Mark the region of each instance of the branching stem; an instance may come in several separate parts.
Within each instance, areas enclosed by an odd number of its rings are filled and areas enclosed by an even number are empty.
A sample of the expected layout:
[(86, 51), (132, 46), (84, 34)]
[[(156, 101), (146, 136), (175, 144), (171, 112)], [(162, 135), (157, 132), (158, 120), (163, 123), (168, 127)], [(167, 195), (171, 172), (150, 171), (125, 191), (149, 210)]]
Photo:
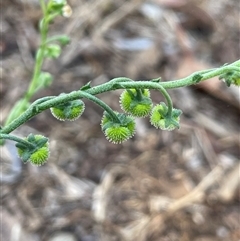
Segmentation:
[(39, 113), (54, 106), (65, 103), (69, 101), (79, 99), (86, 98), (93, 101), (99, 105), (104, 109), (117, 121), (117, 118), (112, 109), (104, 103), (94, 96), (102, 93), (111, 91), (119, 89), (154, 89), (158, 90), (163, 94), (166, 99), (169, 109), (169, 114), (171, 114), (172, 108), (172, 103), (171, 99), (166, 90), (169, 89), (178, 88), (195, 84), (194, 80), (194, 76), (199, 75), (201, 76), (201, 81), (203, 81), (230, 71), (240, 70), (240, 59), (234, 63), (211, 70), (205, 70), (196, 72), (185, 78), (180, 79), (166, 82), (144, 81), (134, 81), (128, 78), (123, 77), (115, 78), (110, 81), (105, 83), (85, 90), (73, 91), (73, 92), (55, 97), (44, 97), (43, 103), (41, 98), (34, 103), (22, 114), (17, 118), (7, 125), (3, 127), (0, 131), (3, 134), (7, 134), (11, 132), (26, 122)]

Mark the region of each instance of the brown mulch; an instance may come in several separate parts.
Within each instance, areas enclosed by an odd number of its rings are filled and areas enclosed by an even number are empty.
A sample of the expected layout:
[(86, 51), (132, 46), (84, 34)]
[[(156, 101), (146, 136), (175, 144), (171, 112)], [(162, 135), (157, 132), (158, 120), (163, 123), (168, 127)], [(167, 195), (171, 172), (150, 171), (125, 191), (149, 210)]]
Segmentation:
[[(16, 135), (23, 136), (33, 133), (40, 133), (50, 138), (51, 156), (47, 164), (41, 167), (34, 167), (29, 164), (23, 166), (17, 155), (12, 141), (1, 147), (1, 208), (0, 213), (1, 219), (0, 240), (65, 241), (77, 240), (82, 241), (176, 241), (240, 241), (240, 169), (239, 106), (240, 96), (238, 87), (227, 87), (216, 78), (198, 85), (169, 91), (175, 106), (183, 110), (180, 129), (172, 132), (166, 132), (154, 129), (149, 123), (148, 118), (137, 120), (137, 132), (134, 138), (120, 145), (111, 144), (105, 138), (100, 127), (102, 110), (86, 100), (86, 110), (80, 119), (72, 123), (59, 122), (52, 117), (49, 111), (42, 113), (15, 131)], [(150, 79), (161, 76), (163, 81), (182, 78), (198, 70), (215, 67), (240, 59), (239, 39), (240, 33), (239, 18), (240, 12), (238, 0), (210, 0), (154, 0), (150, 1), (136, 0), (125, 1), (97, 0), (68, 0), (73, 9), (73, 16), (68, 19), (58, 17), (50, 29), (50, 34), (68, 34), (71, 38), (71, 44), (64, 48), (62, 55), (56, 60), (47, 60), (44, 65), (44, 70), (53, 73), (55, 80), (51, 86), (38, 92), (33, 100), (48, 95), (56, 95), (78, 89), (91, 80), (93, 85), (101, 84), (115, 77), (124, 76), (137, 80)], [(38, 1), (30, 0), (1, 1), (0, 78), (0, 119), (2, 125), (12, 106), (25, 92), (31, 77), (35, 54), (39, 41), (39, 34), (37, 28), (41, 13)], [(99, 96), (114, 109), (119, 110), (119, 96), (121, 90)], [(155, 103), (163, 100), (157, 91), (152, 91), (152, 98)]]

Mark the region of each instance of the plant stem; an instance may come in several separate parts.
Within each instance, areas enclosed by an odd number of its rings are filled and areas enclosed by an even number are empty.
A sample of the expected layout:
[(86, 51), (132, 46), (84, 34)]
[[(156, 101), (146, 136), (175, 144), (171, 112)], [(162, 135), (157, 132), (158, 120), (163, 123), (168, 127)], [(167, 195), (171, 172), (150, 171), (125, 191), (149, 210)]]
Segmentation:
[(97, 104), (107, 112), (116, 123), (121, 123), (121, 122), (113, 110), (106, 104), (101, 100), (90, 94), (83, 91), (81, 91), (81, 93), (82, 97), (83, 97), (90, 100), (95, 103)]
[(202, 75), (201, 81), (203, 81), (222, 74), (233, 70), (240, 69), (240, 59), (232, 64), (215, 69), (211, 70), (212, 71), (205, 70), (193, 73), (193, 74), (185, 78), (177, 80), (165, 82), (141, 81), (134, 81), (128, 78), (123, 77), (115, 78), (110, 81), (100, 85), (81, 91), (82, 90), (72, 92), (67, 94), (54, 97), (52, 95), (48, 101), (48, 97), (44, 97), (44, 102), (40, 99), (29, 107), (26, 111), (17, 118), (7, 125), (3, 127), (0, 131), (0, 133), (4, 134), (8, 134), (33, 117), (39, 113), (54, 106), (65, 103), (69, 101), (84, 98), (94, 101), (107, 111), (108, 111), (111, 116), (117, 121), (114, 116), (110, 113), (114, 113), (113, 110), (104, 103), (98, 99), (92, 99), (94, 95), (114, 90), (121, 89), (155, 89), (159, 90), (163, 94), (167, 101), (168, 106), (171, 112), (172, 107), (172, 103), (171, 99), (166, 90), (167, 89), (177, 88), (191, 85), (196, 84), (194, 81), (194, 76), (198, 75)]
[(42, 65), (44, 60), (44, 54), (46, 46), (47, 35), (48, 31), (48, 27), (49, 23), (46, 20), (46, 15), (45, 17), (46, 12), (46, 8), (44, 0), (41, 0), (40, 2), (44, 13), (44, 16), (42, 20), (42, 25), (40, 29), (41, 38), (40, 47), (37, 52), (36, 58), (33, 75), (27, 91), (23, 98), (18, 102), (14, 105), (5, 123), (5, 126), (12, 122), (15, 119), (22, 113), (24, 112), (29, 102), (29, 101), (36, 91), (38, 86), (38, 80), (41, 70)]
[(162, 82), (162, 86), (166, 89), (178, 88), (181, 87), (188, 86), (194, 84), (192, 80), (194, 76), (198, 75), (196, 74), (203, 75), (203, 77), (201, 80), (201, 82), (205, 80), (207, 80), (220, 75), (229, 71), (236, 71), (236, 67), (238, 72), (240, 69), (237, 67), (240, 67), (240, 60), (239, 60), (229, 65), (214, 69), (211, 71), (206, 73), (206, 70), (196, 72), (187, 77), (177, 80), (175, 80), (167, 82)]
[(41, 44), (39, 49), (37, 53), (36, 59), (36, 63), (34, 69), (33, 77), (30, 83), (29, 87), (25, 96), (26, 99), (28, 102), (35, 92), (36, 87), (37, 89), (38, 80), (41, 70), (42, 64), (43, 64), (45, 48), (46, 48), (46, 44), (48, 28), (48, 21), (47, 23), (45, 16), (42, 20), (42, 25), (40, 30), (41, 36)]
[(36, 148), (35, 147), (34, 145), (27, 141), (17, 137), (13, 135), (5, 134), (0, 134), (0, 139), (5, 139), (12, 140), (16, 142), (20, 143), (26, 146), (27, 147), (31, 148), (32, 149)]

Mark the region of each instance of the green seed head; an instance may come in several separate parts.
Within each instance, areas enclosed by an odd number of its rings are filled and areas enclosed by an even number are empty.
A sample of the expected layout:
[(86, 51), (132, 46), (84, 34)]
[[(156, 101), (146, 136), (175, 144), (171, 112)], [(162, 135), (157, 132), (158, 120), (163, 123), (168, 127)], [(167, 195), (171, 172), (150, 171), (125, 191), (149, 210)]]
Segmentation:
[(29, 160), (31, 164), (36, 166), (40, 166), (46, 163), (49, 156), (50, 152), (48, 147), (43, 147), (39, 149), (31, 155)]
[(135, 123), (134, 118), (123, 113), (119, 113), (115, 112), (115, 113), (118, 117), (121, 123), (117, 123), (105, 112), (102, 119), (101, 124), (102, 129), (107, 139), (111, 142), (115, 144), (119, 144), (125, 141), (134, 136), (135, 132)]
[(73, 121), (79, 118), (82, 114), (84, 112), (85, 106), (84, 102), (80, 100), (75, 100), (64, 104), (60, 105), (56, 107), (53, 107), (50, 109), (53, 116), (59, 120), (62, 121)]
[(158, 129), (159, 128), (163, 130), (173, 131), (175, 128), (179, 128), (179, 124), (181, 112), (181, 110), (175, 109), (172, 110), (172, 115), (170, 116), (168, 116), (168, 107), (164, 104), (166, 103), (163, 103), (156, 105), (152, 110), (150, 121), (153, 126)]
[(126, 90), (121, 94), (120, 99), (120, 105), (123, 111), (124, 111), (129, 114), (130, 114), (135, 117), (145, 117), (149, 115), (151, 111), (152, 107), (152, 101), (150, 97), (150, 92), (148, 89), (140, 90), (137, 93), (137, 90), (133, 89), (129, 89), (131, 90)]
[(129, 132), (128, 128), (120, 126), (113, 126), (108, 128), (107, 128), (105, 132), (106, 138), (111, 142), (115, 144), (119, 144), (125, 141), (131, 137), (130, 130)]
[[(38, 166), (40, 166), (46, 163), (48, 158), (50, 154), (49, 147), (49, 143), (44, 136), (40, 135), (34, 135), (30, 134), (28, 137), (24, 138), (26, 140), (35, 145), (35, 149), (30, 149), (27, 147), (23, 148), (17, 148), (18, 154), (20, 158), (24, 160), (24, 164), (25, 163), (28, 161), (32, 164)], [(41, 141), (44, 140), (44, 142)], [(42, 142), (43, 144), (40, 143)]]

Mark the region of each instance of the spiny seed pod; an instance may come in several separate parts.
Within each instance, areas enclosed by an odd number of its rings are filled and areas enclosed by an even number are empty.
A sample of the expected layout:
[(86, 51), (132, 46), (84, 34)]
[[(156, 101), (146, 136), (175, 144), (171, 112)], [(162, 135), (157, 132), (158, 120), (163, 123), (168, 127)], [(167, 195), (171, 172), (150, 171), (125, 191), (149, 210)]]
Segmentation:
[(31, 143), (36, 145), (36, 148), (33, 150), (26, 147), (17, 148), (18, 154), (21, 159), (23, 159), (23, 160), (25, 164), (28, 160), (33, 165), (40, 166), (46, 163), (48, 158), (50, 154), (49, 148), (49, 144), (48, 139), (41, 135), (35, 135), (31, 134), (27, 137), (23, 138)]
[(134, 136), (135, 132), (135, 123), (134, 118), (123, 113), (119, 113), (115, 112), (115, 113), (120, 121), (120, 123), (114, 121), (108, 113), (104, 112), (104, 114), (101, 123), (102, 130), (109, 141), (115, 144), (119, 144), (125, 141)]
[(176, 129), (174, 128), (179, 128), (180, 114), (181, 116), (182, 111), (177, 109), (172, 109), (172, 115), (170, 116), (168, 116), (168, 108), (165, 103), (163, 103), (156, 105), (152, 110), (152, 111), (150, 119), (151, 124), (156, 128), (159, 128), (163, 130), (167, 130), (170, 131)]
[(105, 132), (106, 138), (111, 142), (115, 144), (119, 144), (125, 141), (131, 137), (131, 135), (129, 129), (125, 127), (123, 127), (119, 125), (120, 126), (113, 126), (106, 129)]
[(84, 112), (85, 106), (84, 102), (80, 100), (73, 100), (75, 101), (71, 101), (64, 104), (59, 105), (55, 107), (50, 108), (52, 115), (56, 118), (61, 121), (73, 121), (79, 118), (82, 114)]
[(129, 114), (130, 114), (135, 117), (145, 117), (149, 115), (151, 111), (152, 107), (152, 101), (150, 97), (150, 92), (148, 89), (138, 90), (138, 91), (135, 89), (124, 90), (120, 97), (120, 105), (123, 111), (124, 111)]

